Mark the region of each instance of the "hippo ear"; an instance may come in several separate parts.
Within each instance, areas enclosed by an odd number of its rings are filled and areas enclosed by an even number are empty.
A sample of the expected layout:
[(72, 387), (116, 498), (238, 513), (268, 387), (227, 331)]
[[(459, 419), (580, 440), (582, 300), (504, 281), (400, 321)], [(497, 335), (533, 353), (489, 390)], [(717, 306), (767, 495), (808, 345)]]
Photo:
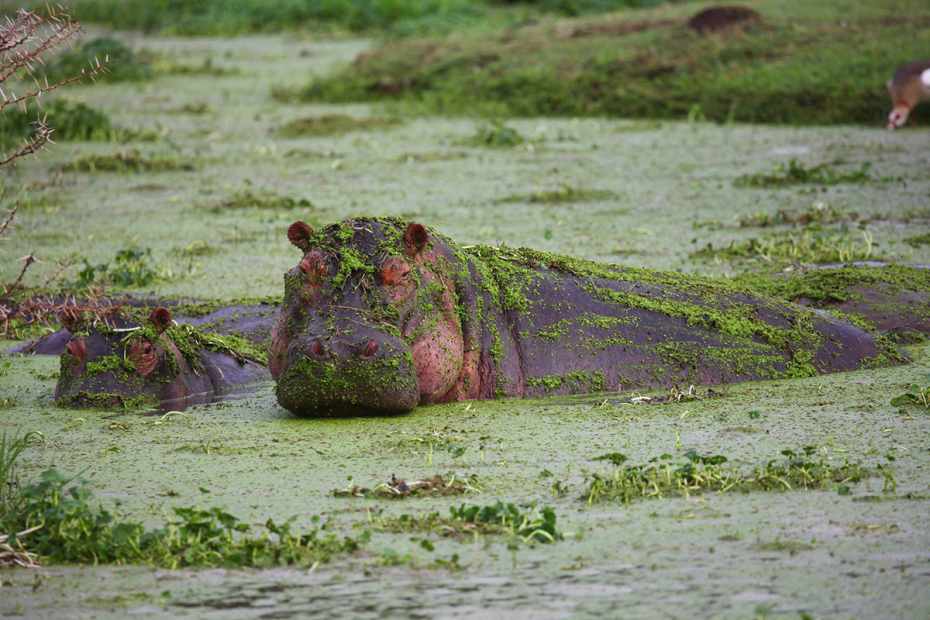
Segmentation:
[(170, 311), (163, 307), (157, 307), (149, 314), (149, 320), (153, 325), (157, 333), (160, 334), (166, 330), (172, 325), (173, 321)]
[(423, 225), (416, 223), (410, 223), (407, 227), (403, 239), (406, 252), (409, 256), (416, 256), (424, 249), (428, 241), (428, 234), (426, 229)]
[(305, 252), (309, 250), (310, 242), (310, 238), (313, 234), (313, 230), (309, 225), (302, 221), (296, 221), (287, 229), (287, 236), (290, 242), (301, 250)]

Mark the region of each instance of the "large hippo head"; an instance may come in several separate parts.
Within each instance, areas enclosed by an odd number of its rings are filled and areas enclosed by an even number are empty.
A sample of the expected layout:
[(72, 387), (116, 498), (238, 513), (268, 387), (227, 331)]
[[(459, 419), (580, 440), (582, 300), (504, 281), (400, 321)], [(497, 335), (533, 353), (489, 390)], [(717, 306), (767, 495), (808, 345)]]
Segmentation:
[(61, 358), (60, 374), (55, 393), (56, 402), (61, 405), (98, 407), (156, 405), (174, 409), (209, 400), (215, 390), (210, 369), (203, 364), (202, 348), (190, 326), (176, 326), (166, 308), (157, 308), (140, 324), (122, 319), (111, 325), (86, 326), (74, 317), (62, 317), (72, 335)]
[(314, 233), (304, 222), (295, 222), (288, 230), (288, 239), (303, 252), (301, 260), (285, 276), (285, 298), (274, 333), (269, 365), (276, 382), (278, 403), (296, 414), (310, 416), (340, 416), (407, 412), (420, 403), (441, 402), (457, 398), (470, 354), (463, 332), (460, 300), (455, 280), (464, 267), (445, 239), (428, 231), (423, 225), (391, 219), (360, 218), (347, 220)]

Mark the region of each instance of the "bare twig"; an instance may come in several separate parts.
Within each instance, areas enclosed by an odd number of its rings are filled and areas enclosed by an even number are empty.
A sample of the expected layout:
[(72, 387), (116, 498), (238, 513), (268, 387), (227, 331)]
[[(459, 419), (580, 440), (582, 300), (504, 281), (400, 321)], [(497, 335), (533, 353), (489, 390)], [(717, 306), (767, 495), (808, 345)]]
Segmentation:
[(17, 288), (18, 288), (21, 283), (26, 272), (31, 265), (37, 261), (34, 255), (30, 254), (20, 259), (23, 263), (23, 266), (16, 280), (11, 284), (5, 286), (4, 295), (8, 295)]
[(0, 226), (0, 238), (4, 234), (12, 222), (14, 218), (17, 211), (19, 205), (16, 203), (8, 214), (6, 218)]

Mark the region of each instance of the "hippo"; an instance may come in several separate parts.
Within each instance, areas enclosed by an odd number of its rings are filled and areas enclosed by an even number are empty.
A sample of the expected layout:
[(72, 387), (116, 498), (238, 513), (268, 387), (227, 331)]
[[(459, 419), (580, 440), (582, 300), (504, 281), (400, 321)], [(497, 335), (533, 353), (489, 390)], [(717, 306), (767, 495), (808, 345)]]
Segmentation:
[(419, 405), (463, 400), (611, 391), (807, 376), (904, 361), (903, 356), (872, 331), (819, 309), (788, 302), (738, 282), (598, 263), (522, 248), (461, 245), (419, 223), (363, 216), (315, 230), (300, 220), (289, 227), (287, 237), (301, 252), (299, 263), (285, 274), (282, 306), (273, 330), (269, 362), (279, 404), (296, 415), (321, 417), (404, 413)]
[[(237, 390), (242, 386), (269, 379), (264, 350), (246, 338), (236, 335), (223, 336), (201, 330), (190, 324), (177, 324), (166, 307), (156, 307), (141, 324), (122, 318), (86, 329), (76, 317), (62, 317), (66, 328), (33, 345), (35, 350), (44, 352), (63, 342), (59, 379), (55, 391), (55, 402), (62, 406), (131, 407), (138, 405), (158, 405), (165, 409), (182, 409), (189, 405), (208, 402)], [(235, 323), (242, 335), (256, 337), (269, 331), (272, 323), (271, 316), (267, 311), (249, 313)], [(228, 318), (228, 310), (204, 319), (199, 322), (217, 326), (209, 320)]]

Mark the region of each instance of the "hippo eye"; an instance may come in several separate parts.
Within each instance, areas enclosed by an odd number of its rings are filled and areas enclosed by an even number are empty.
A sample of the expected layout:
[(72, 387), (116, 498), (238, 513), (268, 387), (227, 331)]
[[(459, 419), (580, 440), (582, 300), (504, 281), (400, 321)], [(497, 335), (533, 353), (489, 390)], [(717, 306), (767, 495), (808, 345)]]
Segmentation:
[(321, 284), (328, 274), (329, 268), (324, 256), (319, 251), (314, 251), (308, 253), (299, 264), (299, 269), (306, 275), (309, 282), (314, 285)]
[(380, 277), (382, 284), (390, 286), (404, 284), (409, 281), (411, 273), (411, 267), (404, 259), (393, 257), (386, 260), (382, 265), (380, 272)]

